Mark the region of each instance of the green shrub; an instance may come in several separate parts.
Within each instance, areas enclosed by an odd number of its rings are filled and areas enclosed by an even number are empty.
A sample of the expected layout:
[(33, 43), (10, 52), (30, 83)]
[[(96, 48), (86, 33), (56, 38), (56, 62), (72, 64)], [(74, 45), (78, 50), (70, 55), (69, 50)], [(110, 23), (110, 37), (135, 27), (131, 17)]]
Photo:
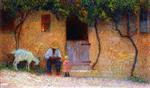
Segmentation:
[(6, 69), (6, 65), (2, 64), (0, 64), (0, 70), (4, 69), (5, 67)]
[[(18, 71), (25, 72), (35, 73), (40, 74), (44, 74), (45, 73), (45, 69), (43, 69), (38, 66), (33, 69), (32, 67), (30, 71), (27, 70), (29, 69), (26, 69), (25, 65), (24, 67), (20, 67), (19, 66)], [(12, 64), (10, 64), (0, 63), (0, 70), (7, 69), (5, 70), (9, 70), (16, 71)]]
[(13, 65), (11, 64), (0, 63), (0, 70), (4, 69), (15, 70), (13, 67)]
[(147, 81), (143, 78), (135, 76), (133, 76), (128, 79), (134, 82), (144, 83), (148, 83), (148, 81)]
[(42, 68), (38, 67), (35, 67), (35, 72), (39, 74), (45, 74), (46, 70)]

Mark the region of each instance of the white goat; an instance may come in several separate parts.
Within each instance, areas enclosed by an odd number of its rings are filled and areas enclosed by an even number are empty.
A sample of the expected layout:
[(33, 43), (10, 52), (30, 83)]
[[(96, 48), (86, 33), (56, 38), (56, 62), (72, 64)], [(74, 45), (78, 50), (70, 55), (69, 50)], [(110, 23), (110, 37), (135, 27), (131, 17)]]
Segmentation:
[(35, 65), (38, 65), (40, 61), (39, 61), (38, 57), (33, 56), (33, 54), (29, 51), (23, 49), (19, 49), (10, 53), (14, 54), (15, 58), (15, 59), (13, 63), (14, 66), (16, 70), (18, 70), (17, 65), (20, 61), (27, 61), (27, 69), (30, 70), (30, 64), (33, 60), (35, 63)]

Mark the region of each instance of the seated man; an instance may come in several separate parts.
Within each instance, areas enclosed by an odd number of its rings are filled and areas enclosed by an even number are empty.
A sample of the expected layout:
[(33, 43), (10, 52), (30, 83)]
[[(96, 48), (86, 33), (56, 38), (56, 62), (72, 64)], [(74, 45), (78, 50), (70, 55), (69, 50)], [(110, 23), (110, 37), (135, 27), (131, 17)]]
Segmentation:
[(45, 55), (45, 59), (47, 60), (47, 65), (46, 63), (47, 68), (47, 72), (50, 76), (51, 74), (51, 65), (54, 64), (55, 64), (56, 71), (56, 75), (59, 75), (60, 73), (62, 61), (61, 60), (61, 54), (59, 49), (58, 48), (54, 49), (55, 48), (49, 48)]

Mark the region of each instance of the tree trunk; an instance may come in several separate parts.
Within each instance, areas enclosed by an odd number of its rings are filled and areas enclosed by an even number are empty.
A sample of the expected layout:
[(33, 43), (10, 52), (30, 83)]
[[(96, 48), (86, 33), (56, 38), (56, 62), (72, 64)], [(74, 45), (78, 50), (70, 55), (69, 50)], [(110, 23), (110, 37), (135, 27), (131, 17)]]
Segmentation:
[(131, 75), (129, 76), (133, 76), (134, 74), (134, 72), (136, 65), (138, 57), (138, 50), (136, 45), (131, 37), (129, 37), (129, 39), (131, 42), (134, 48), (135, 52), (134, 60), (131, 71)]
[(134, 48), (135, 52), (134, 61), (132, 67), (130, 76), (133, 76), (134, 75), (134, 71), (135, 69), (138, 57), (138, 49), (133, 39), (132, 40), (132, 36), (130, 34), (130, 29), (131, 31), (130, 24), (130, 12), (128, 12), (127, 21), (127, 33), (129, 37), (128, 38), (131, 42)]
[(21, 29), (22, 31), (22, 26), (26, 19), (30, 11), (26, 12), (28, 13), (21, 13), (21, 19), (20, 23), (16, 26), (15, 31), (15, 37), (14, 35), (16, 44), (16, 50), (19, 49), (20, 45), (19, 47), (20, 44), (19, 44)]
[(16, 46), (15, 49), (17, 50), (19, 48), (18, 44), (17, 40), (18, 41), (17, 37), (17, 33), (15, 31), (14, 33), (15, 42)]
[(95, 19), (94, 28), (95, 28), (96, 36), (98, 43), (98, 53), (96, 59), (97, 60), (93, 63), (92, 67), (93, 71), (96, 64), (97, 64), (100, 56), (101, 49), (101, 45), (98, 31), (97, 24), (97, 19)]
[(128, 19), (127, 26), (127, 35), (123, 35), (119, 29), (118, 26), (118, 22), (115, 22), (115, 28), (117, 32), (118, 32), (121, 37), (125, 37), (125, 38), (129, 39), (129, 40), (133, 46), (135, 51), (134, 62), (132, 66), (132, 67), (131, 71), (130, 76), (134, 76), (133, 75), (137, 61), (138, 51), (137, 47), (130, 35), (130, 14), (128, 14), (128, 18), (127, 21)]
[(16, 32), (15, 31), (15, 36), (16, 46), (16, 50), (19, 49), (20, 45), (19, 47), (20, 44), (19, 44), (21, 29), (22, 31), (22, 24), (24, 23), (20, 24)]

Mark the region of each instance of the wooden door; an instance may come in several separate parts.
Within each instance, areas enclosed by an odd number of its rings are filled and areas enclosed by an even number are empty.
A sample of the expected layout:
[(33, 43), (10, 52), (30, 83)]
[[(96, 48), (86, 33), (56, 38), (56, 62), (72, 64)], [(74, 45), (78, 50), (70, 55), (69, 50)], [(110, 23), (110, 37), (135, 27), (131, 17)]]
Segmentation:
[(84, 69), (88, 69), (89, 63), (90, 62), (89, 59), (89, 51), (90, 45), (88, 41), (88, 26), (87, 24), (80, 21), (77, 16), (73, 15), (70, 15), (72, 16), (67, 17), (66, 31), (67, 45), (67, 52), (70, 60), (73, 65), (74, 69), (78, 69), (79, 70)]
[(89, 65), (89, 48), (90, 44), (86, 41), (67, 41), (67, 49), (68, 55), (70, 60), (73, 65)]

